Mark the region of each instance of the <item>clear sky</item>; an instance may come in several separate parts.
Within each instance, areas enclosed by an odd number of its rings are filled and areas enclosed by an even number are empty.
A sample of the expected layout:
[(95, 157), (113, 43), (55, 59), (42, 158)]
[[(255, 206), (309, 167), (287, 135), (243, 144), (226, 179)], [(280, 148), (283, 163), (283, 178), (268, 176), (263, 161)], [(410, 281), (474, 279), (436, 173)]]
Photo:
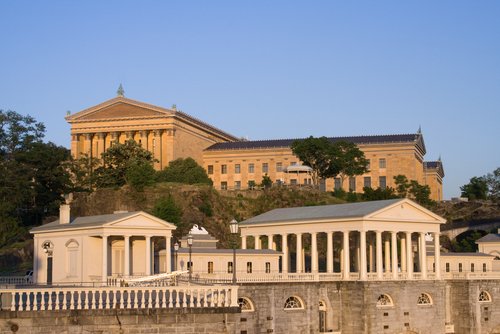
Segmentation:
[(70, 147), (69, 127), (64, 118), (67, 111), (76, 112), (114, 97), (118, 86), (122, 82), (126, 97), (166, 107), (176, 104), (179, 109), (235, 135), (258, 139), (414, 133), (421, 125), (427, 149), (426, 160), (435, 160), (441, 155), (445, 168), (444, 191), (445, 199), (459, 195), (459, 188), (473, 176), (481, 176), (500, 166), (500, 1), (163, 1), (0, 1), (0, 108), (32, 115), (47, 126), (47, 140)]

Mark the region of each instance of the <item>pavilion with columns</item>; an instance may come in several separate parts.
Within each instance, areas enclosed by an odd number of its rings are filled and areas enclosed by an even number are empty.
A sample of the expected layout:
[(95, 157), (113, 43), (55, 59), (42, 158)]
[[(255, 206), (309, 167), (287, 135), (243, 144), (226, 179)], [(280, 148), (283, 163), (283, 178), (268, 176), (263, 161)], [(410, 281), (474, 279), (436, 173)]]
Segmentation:
[[(281, 273), (323, 272), (331, 275), (336, 273), (340, 279), (349, 280), (424, 279), (441, 279), (440, 267), (440, 246), (439, 242), (440, 226), (446, 220), (407, 198), (377, 201), (320, 206), (276, 209), (241, 222), (240, 227), (243, 250), (252, 243), (255, 249), (261, 249), (264, 241), (269, 249), (279, 249), (283, 254), (281, 265)], [(432, 270), (427, 269), (427, 250), (430, 239), (434, 256), (434, 266)]]

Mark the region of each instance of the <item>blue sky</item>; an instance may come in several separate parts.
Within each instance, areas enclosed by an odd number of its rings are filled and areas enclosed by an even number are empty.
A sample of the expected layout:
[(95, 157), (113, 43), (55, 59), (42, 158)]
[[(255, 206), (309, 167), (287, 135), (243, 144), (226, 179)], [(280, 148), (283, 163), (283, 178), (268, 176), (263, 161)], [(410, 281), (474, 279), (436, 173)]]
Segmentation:
[(178, 108), (235, 135), (257, 139), (414, 133), (421, 125), (427, 148), (426, 160), (434, 160), (441, 156), (445, 167), (444, 193), (446, 198), (459, 195), (459, 188), (473, 176), (481, 176), (500, 166), (500, 1), (494, 1), (238, 1), (4, 1), (0, 2), (0, 108), (32, 115), (47, 126), (47, 140), (69, 147), (69, 127), (63, 119), (67, 111), (76, 112), (114, 97), (119, 83), (123, 84), (126, 97), (166, 107), (177, 104)]

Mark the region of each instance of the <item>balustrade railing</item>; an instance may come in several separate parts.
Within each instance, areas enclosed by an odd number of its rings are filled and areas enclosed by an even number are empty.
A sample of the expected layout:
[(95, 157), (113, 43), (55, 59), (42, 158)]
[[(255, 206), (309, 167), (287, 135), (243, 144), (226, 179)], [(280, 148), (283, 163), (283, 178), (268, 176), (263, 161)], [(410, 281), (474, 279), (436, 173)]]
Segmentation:
[(202, 308), (238, 307), (237, 286), (179, 286), (177, 287), (110, 287), (88, 288), (77, 287), (65, 288), (49, 288), (4, 289), (0, 290), (1, 309), (15, 311), (63, 310), (112, 309), (151, 309)]

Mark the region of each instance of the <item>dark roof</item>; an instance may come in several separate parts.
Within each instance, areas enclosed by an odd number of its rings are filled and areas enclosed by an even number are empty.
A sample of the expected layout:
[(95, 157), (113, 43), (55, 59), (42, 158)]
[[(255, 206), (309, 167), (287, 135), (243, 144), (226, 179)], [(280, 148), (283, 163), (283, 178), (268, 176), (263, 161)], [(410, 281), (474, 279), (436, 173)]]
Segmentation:
[(443, 165), (441, 160), (436, 160), (438, 161), (424, 161), (424, 168), (427, 169), (436, 169), (437, 171), (440, 175), (442, 178), (445, 175)]
[(59, 219), (53, 222), (31, 229), (30, 232), (38, 232), (55, 230), (62, 229), (82, 227), (98, 227), (117, 220), (135, 215), (140, 211), (136, 211), (134, 212), (125, 212), (110, 214), (92, 216), (78, 217), (71, 220), (69, 224), (60, 224)]
[(265, 213), (251, 218), (241, 222), (240, 226), (277, 222), (298, 221), (306, 219), (311, 220), (336, 219), (347, 218), (360, 218), (403, 200), (404, 199), (392, 199), (388, 200), (374, 201), (365, 202), (329, 205), (305, 207), (285, 208), (271, 210)]
[(477, 240), (476, 239), (476, 243), (481, 242), (500, 242), (500, 235), (498, 234), (488, 234)]
[[(467, 252), (463, 253), (453, 252), (440, 252), (441, 257), (465, 257), (469, 256), (476, 257), (496, 257), (493, 255), (477, 252)], [(435, 253), (433, 252), (427, 252), (427, 255), (430, 256), (434, 256)]]
[[(346, 141), (358, 144), (369, 144), (392, 143), (416, 142), (424, 155), (425, 153), (425, 146), (423, 140), (422, 135), (417, 133), (418, 134), (406, 134), (384, 135), (361, 136), (339, 137), (329, 137), (328, 139), (332, 142)], [(206, 151), (223, 150), (259, 149), (262, 148), (275, 148), (290, 147), (294, 141), (306, 139), (304, 138), (299, 138), (295, 139), (278, 139), (262, 140), (248, 141), (226, 142), (214, 144), (206, 149)]]

